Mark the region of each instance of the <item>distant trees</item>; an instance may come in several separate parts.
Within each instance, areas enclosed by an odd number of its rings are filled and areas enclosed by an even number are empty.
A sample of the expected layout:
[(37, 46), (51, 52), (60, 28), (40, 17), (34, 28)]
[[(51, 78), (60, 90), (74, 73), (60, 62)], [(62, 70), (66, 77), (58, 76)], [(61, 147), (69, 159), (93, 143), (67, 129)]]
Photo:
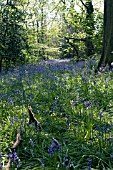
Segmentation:
[(8, 67), (12, 65), (12, 66), (18, 63), (24, 63), (25, 61), (25, 55), (28, 51), (29, 49), (29, 47), (27, 39), (27, 35), (26, 30), (24, 26), (24, 12), (18, 8), (16, 6), (13, 1), (7, 1), (6, 3), (2, 3), (0, 7), (0, 72), (2, 69), (3, 64), (7, 70), (8, 68)]
[(111, 62), (113, 62), (113, 1), (109, 0), (104, 0), (104, 32), (103, 43), (103, 47), (102, 54), (100, 60), (98, 64), (97, 70), (96, 71), (100, 68), (102, 64), (106, 65), (107, 63), (111, 68)]
[[(52, 56), (53, 57), (70, 58), (75, 57), (77, 60), (87, 58), (91, 56), (96, 50), (96, 52), (101, 49), (102, 37), (102, 19), (103, 13), (99, 14), (98, 11), (95, 15), (95, 10), (91, 0), (82, 0), (78, 1), (70, 0), (71, 1), (65, 0), (58, 1), (54, 0), (53, 1), (41, 0), (36, 0), (32, 1), (26, 0), (21, 0), (17, 1), (9, 0), (5, 1), (1, 0), (0, 7), (0, 72), (4, 66), (7, 70), (9, 66), (13, 66), (19, 63), (24, 63), (26, 60), (26, 56), (34, 62), (36, 62), (39, 58), (46, 59)], [(80, 11), (77, 11), (76, 8), (77, 2), (80, 9)], [(30, 50), (30, 56), (28, 53)]]

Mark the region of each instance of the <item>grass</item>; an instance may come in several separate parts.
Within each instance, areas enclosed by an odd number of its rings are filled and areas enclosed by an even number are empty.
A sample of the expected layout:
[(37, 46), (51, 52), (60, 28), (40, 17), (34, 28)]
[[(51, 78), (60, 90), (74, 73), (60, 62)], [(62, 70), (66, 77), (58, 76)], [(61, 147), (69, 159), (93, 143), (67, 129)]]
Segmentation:
[[(7, 73), (2, 73), (0, 76), (0, 152), (0, 159), (1, 163), (0, 165), (5, 170), (13, 144), (16, 139), (16, 132), (19, 127), (21, 131), (22, 144), (17, 148), (17, 155), (14, 160), (14, 164), (11, 169), (30, 170), (62, 170), (66, 169), (85, 170), (113, 170), (113, 93), (113, 72), (106, 72), (95, 75), (94, 72), (95, 63), (83, 62), (75, 63), (69, 62), (71, 63), (47, 64), (42, 63), (25, 65)], [(28, 105), (32, 106), (35, 116), (40, 123), (40, 129), (36, 129), (33, 124), (29, 125), (28, 123), (29, 119), (28, 110), (27, 111)]]

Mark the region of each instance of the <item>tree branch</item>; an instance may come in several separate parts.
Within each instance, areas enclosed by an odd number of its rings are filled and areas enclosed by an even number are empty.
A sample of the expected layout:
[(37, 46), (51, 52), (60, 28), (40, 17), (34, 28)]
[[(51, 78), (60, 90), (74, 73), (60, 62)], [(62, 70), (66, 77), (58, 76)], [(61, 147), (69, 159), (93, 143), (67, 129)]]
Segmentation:
[(80, 1), (87, 10), (88, 8), (82, 0), (80, 0)]
[[(77, 41), (81, 41), (85, 42), (86, 40), (86, 38), (81, 38), (81, 39), (69, 37), (68, 39), (73, 39), (71, 40)], [(67, 39), (68, 38), (64, 37), (65, 38)]]
[(75, 45), (73, 43), (69, 42), (69, 40), (70, 38), (65, 37), (65, 38), (68, 42), (74, 49), (76, 51), (77, 57), (78, 58), (79, 58), (79, 54), (77, 49)]

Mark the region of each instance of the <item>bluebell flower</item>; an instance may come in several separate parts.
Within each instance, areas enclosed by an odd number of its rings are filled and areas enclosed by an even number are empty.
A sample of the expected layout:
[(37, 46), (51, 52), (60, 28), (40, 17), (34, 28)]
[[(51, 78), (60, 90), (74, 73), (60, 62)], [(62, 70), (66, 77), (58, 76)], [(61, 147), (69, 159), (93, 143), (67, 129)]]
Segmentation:
[(74, 169), (74, 164), (73, 166), (72, 160), (69, 165), (70, 169), (70, 170)]
[(40, 126), (40, 122), (37, 121), (37, 126), (39, 127)]
[(75, 128), (73, 131), (74, 131), (74, 135), (78, 134), (77, 133)]
[(87, 161), (88, 166), (88, 170), (91, 170), (92, 159), (88, 159), (88, 163)]
[(0, 152), (0, 159), (2, 156), (2, 152)]
[(102, 109), (98, 115), (101, 119), (102, 116)]
[(24, 123), (24, 119), (21, 119), (21, 123), (23, 124)]
[(58, 141), (53, 137), (53, 142), (56, 144), (54, 145), (59, 145)]
[(8, 102), (11, 104), (13, 104), (12, 98), (9, 96), (8, 98)]
[(49, 149), (48, 150), (49, 154), (52, 154), (53, 153), (55, 149), (55, 145), (51, 145)]
[(113, 158), (113, 153), (111, 153), (110, 156), (110, 158)]
[(18, 117), (17, 115), (14, 119), (14, 122), (17, 122), (18, 121)]
[(43, 162), (38, 158), (38, 160), (41, 164), (42, 168), (43, 167), (45, 166)]
[(32, 139), (31, 138), (29, 142), (34, 148), (34, 143)]
[(59, 151), (60, 150), (60, 146), (61, 146), (58, 141), (54, 138), (53, 137), (53, 142), (54, 142), (50, 147), (48, 150), (49, 155), (55, 152), (55, 151)]
[(88, 159), (88, 165), (89, 167), (92, 163), (92, 159)]
[(2, 170), (3, 166), (3, 163), (0, 163), (0, 170)]
[(14, 160), (17, 160), (18, 158), (16, 150), (14, 149), (12, 156)]
[(86, 81), (86, 78), (84, 77), (82, 77), (82, 81)]
[(25, 112), (22, 116), (22, 117), (26, 117), (26, 113)]
[(68, 158), (64, 157), (63, 159), (65, 160), (62, 162), (62, 165), (66, 168), (68, 164), (69, 161)]
[(4, 126), (5, 126), (4, 122), (2, 122), (2, 130), (4, 130)]

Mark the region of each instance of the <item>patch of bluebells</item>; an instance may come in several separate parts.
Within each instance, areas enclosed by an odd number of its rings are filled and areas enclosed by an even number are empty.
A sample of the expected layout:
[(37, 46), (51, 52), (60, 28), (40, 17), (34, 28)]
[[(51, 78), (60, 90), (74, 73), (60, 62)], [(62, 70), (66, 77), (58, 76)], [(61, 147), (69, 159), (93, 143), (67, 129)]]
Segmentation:
[[(65, 82), (60, 82), (61, 80), (61, 78), (58, 82), (57, 78), (57, 75), (55, 78), (55, 73), (53, 72), (59, 72), (59, 73), (63, 71), (68, 71), (72, 73), (72, 72), (74, 73), (73, 76), (74, 76), (82, 72), (84, 66), (84, 62), (80, 62), (80, 63), (73, 65), (75, 64), (70, 64), (66, 65), (66, 63), (62, 63), (60, 66), (56, 63), (51, 63), (55, 65), (48, 65), (46, 68), (43, 63), (40, 65), (34, 65), (26, 66), (24, 65), (22, 69), (17, 69), (16, 67), (15, 71), (12, 76), (12, 73), (10, 70), (10, 74), (9, 77), (11, 76), (16, 77), (14, 78), (20, 80), (20, 87), (22, 84), (22, 80), (24, 80), (25, 82), (25, 77), (29, 78), (29, 77), (38, 73), (40, 73), (41, 74), (40, 79), (41, 82), (45, 81), (45, 82), (46, 84), (46, 80), (51, 79), (49, 80), (55, 81), (55, 83), (51, 85), (51, 89), (49, 90), (53, 90), (57, 88), (57, 86), (56, 84), (58, 83), (59, 87), (64, 87)], [(53, 142), (48, 150), (49, 154), (50, 155), (55, 152), (60, 150), (61, 145), (59, 143), (54, 137), (52, 142)], [(67, 169), (71, 169), (72, 166), (73, 168), (73, 163), (66, 158), (65, 157), (63, 164)], [(106, 125), (102, 125), (104, 126), (99, 126), (99, 130), (100, 130), (103, 132), (108, 132), (107, 129), (111, 129), (113, 126), (106, 127), (108, 126)], [(82, 102), (86, 108), (92, 106), (92, 102), (86, 100)], [(27, 84), (29, 88), (34, 83), (34, 79), (29, 79), (28, 81), (26, 80), (26, 84)], [(87, 163), (89, 169), (91, 169), (92, 160), (90, 158)], [(66, 120), (67, 125), (67, 129), (69, 128), (70, 124), (70, 119), (68, 116)], [(9, 104), (14, 104), (14, 99), (10, 97), (8, 98)], [(33, 95), (29, 93), (26, 98), (30, 99), (29, 100), (30, 103), (31, 101)], [(58, 102), (59, 101), (55, 100), (54, 107), (52, 111), (56, 109), (57, 112), (57, 107), (55, 108), (56, 105), (58, 106)], [(29, 142), (34, 148), (34, 143), (32, 139), (31, 138)], [(88, 80), (82, 75), (82, 80), (85, 82)], [(8, 79), (9, 82), (5, 82), (8, 83), (5, 85), (10, 85), (10, 82), (12, 82), (12, 79)], [(38, 160), (41, 164), (42, 167), (45, 167), (44, 166), (43, 162), (39, 159)], [(80, 104), (75, 101), (73, 103), (74, 106), (76, 106)], [(11, 156), (11, 160), (14, 156), (16, 160), (16, 158), (17, 156), (15, 152), (13, 156), (9, 155)], [(17, 118), (12, 119), (12, 121), (13, 123), (17, 121)], [(74, 134), (77, 134), (78, 130), (74, 129)], [(79, 124), (80, 123), (76, 120), (75, 124), (78, 126)], [(24, 123), (24, 119), (22, 116), (21, 123)], [(113, 153), (110, 154), (110, 158), (113, 158)], [(42, 75), (46, 76), (46, 78), (45, 80), (43, 79)], [(97, 115), (101, 118), (103, 115), (101, 114), (99, 115)], [(50, 87), (45, 84), (44, 88), (48, 87)], [(66, 79), (66, 74), (64, 74), (64, 79)], [(39, 90), (40, 87), (38, 85), (37, 89)], [(17, 83), (15, 79), (15, 82), (12, 83), (15, 84)], [(95, 80), (94, 84), (98, 83)], [(17, 91), (17, 95), (18, 94), (21, 92)], [(12, 93), (15, 93), (15, 91), (12, 91)], [(49, 113), (49, 109), (47, 112)], [(40, 126), (40, 123), (39, 125), (36, 126)], [(0, 95), (0, 96), (4, 96), (2, 95)], [(2, 97), (5, 98), (5, 97), (6, 96)], [(8, 95), (11, 96), (13, 95)], [(3, 127), (4, 129), (4, 124)], [(49, 68), (51, 69), (48, 69)], [(7, 99), (7, 96), (6, 97)], [(28, 125), (29, 127), (29, 124)]]
[(58, 144), (60, 143), (54, 138), (53, 139), (53, 143), (48, 150), (49, 156), (56, 151), (60, 151), (61, 145), (62, 144)]
[(11, 160), (11, 164), (12, 166), (15, 165), (18, 167), (20, 167), (22, 164), (17, 154), (16, 149), (13, 149), (12, 152), (10, 150), (9, 148), (6, 150), (10, 151), (10, 153), (9, 151), (7, 155), (6, 153), (6, 157), (10, 160)]
[(69, 158), (64, 157), (62, 164), (65, 169), (68, 169), (73, 170), (74, 168), (73, 162), (68, 159)]

